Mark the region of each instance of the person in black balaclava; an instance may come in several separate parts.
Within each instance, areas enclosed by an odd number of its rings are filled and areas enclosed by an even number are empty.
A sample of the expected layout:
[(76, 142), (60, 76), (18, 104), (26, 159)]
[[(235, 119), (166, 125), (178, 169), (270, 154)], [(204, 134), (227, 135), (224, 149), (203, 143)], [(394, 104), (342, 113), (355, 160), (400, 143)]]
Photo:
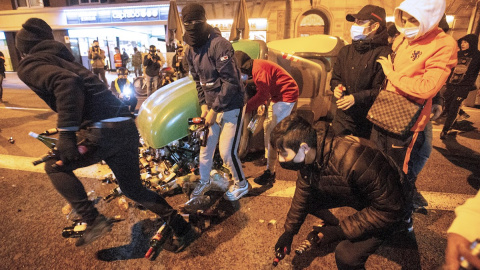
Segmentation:
[(196, 4), (191, 4), (186, 6), (182, 10), (182, 20), (184, 24), (185, 32), (184, 37), (184, 41), (189, 45), (193, 47), (200, 47), (205, 44), (209, 37), (209, 33), (213, 28), (207, 24), (206, 19), (205, 11), (202, 5)]
[(235, 201), (247, 194), (250, 186), (246, 180), (243, 171), (242, 166), (237, 154), (238, 144), (240, 140), (244, 113), (245, 95), (245, 90), (240, 78), (240, 71), (235, 63), (233, 47), (229, 41), (222, 37), (220, 31), (207, 24), (204, 8), (198, 4), (187, 4), (182, 10), (182, 21), (186, 30), (184, 40), (189, 45), (186, 51), (186, 57), (191, 74), (196, 84), (201, 111), (201, 117), (205, 117), (205, 122), (209, 129), (209, 134), (206, 147), (200, 147), (200, 182), (193, 191), (191, 197), (201, 196), (210, 189), (210, 173), (212, 166), (213, 156), (218, 143), (220, 154), (225, 164), (231, 172), (234, 183), (225, 194), (226, 200)]
[(366, 115), (373, 103), (385, 78), (381, 65), (375, 61), (381, 56), (386, 56), (391, 53), (391, 49), (388, 45), (388, 37), (386, 25), (386, 11), (381, 7), (373, 5), (366, 5), (356, 14), (347, 14), (346, 20), (354, 23), (351, 27), (352, 44), (347, 45), (341, 49), (338, 55), (337, 60), (333, 67), (332, 78), (330, 84), (336, 100), (337, 109), (333, 121), (333, 129), (336, 135), (352, 135), (369, 139), (371, 133), (372, 123), (366, 119)]
[[(84, 235), (76, 240), (76, 246), (87, 245), (112, 229), (112, 220), (99, 213), (92, 201), (89, 200), (82, 183), (75, 175), (74, 170), (94, 164), (104, 160), (113, 172), (123, 194), (158, 215), (173, 231), (178, 243), (173, 251), (180, 251), (193, 241), (198, 235), (192, 226), (187, 222), (158, 194), (144, 187), (140, 179), (138, 147), (139, 135), (133, 118), (126, 105), (116, 98), (103, 82), (93, 73), (77, 62), (68, 48), (62, 43), (55, 40), (50, 26), (43, 20), (36, 18), (30, 18), (22, 26), (16, 37), (16, 46), (25, 57), (20, 61), (18, 68), (18, 77), (40, 97), (54, 111), (58, 114), (57, 125), (59, 136), (56, 146), (56, 158), (46, 161), (45, 170), (55, 188), (69, 203), (87, 225)], [(86, 148), (78, 147), (79, 142)]]
[(449, 78), (446, 83), (447, 88), (444, 94), (445, 102), (445, 113), (447, 116), (440, 137), (443, 140), (447, 138), (448, 131), (450, 130), (456, 119), (459, 113), (460, 107), (464, 99), (466, 99), (470, 91), (475, 90), (476, 88), (475, 82), (480, 69), (480, 52), (478, 49), (478, 36), (474, 34), (468, 34), (458, 40), (458, 46), (460, 49), (457, 54), (458, 60), (457, 66), (453, 68)]

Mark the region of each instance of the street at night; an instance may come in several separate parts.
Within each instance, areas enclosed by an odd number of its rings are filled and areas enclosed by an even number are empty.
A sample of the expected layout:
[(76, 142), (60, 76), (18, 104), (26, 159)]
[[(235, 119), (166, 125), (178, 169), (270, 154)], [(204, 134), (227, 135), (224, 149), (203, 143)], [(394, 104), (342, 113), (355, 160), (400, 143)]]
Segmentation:
[[(236, 202), (220, 201), (217, 206), (223, 211), (223, 216), (212, 220), (209, 228), (194, 242), (182, 252), (177, 254), (162, 250), (153, 261), (143, 258), (148, 248), (150, 239), (160, 225), (153, 213), (139, 209), (130, 200), (130, 207), (125, 210), (116, 199), (109, 202), (100, 201), (98, 208), (106, 216), (119, 218), (111, 232), (86, 247), (74, 247), (75, 238), (62, 238), (62, 228), (72, 225), (61, 211), (66, 202), (55, 190), (43, 170), (43, 166), (33, 166), (32, 161), (46, 153), (48, 149), (40, 142), (28, 136), (29, 131), (39, 133), (56, 125), (56, 114), (17, 78), (16, 73), (8, 72), (4, 83), (4, 103), (0, 104), (0, 194), (1, 200), (0, 217), (1, 221), (0, 240), (3, 246), (0, 250), (0, 269), (271, 269), (274, 256), (274, 246), (278, 238), (283, 232), (283, 226), (295, 187), (296, 174), (279, 168), (276, 183), (270, 189), (253, 184), (253, 178), (261, 174), (264, 168), (256, 166), (252, 161), (243, 162), (245, 174), (253, 188), (248, 195)], [(387, 241), (369, 258), (366, 265), (366, 269), (437, 269), (443, 264), (447, 230), (455, 216), (454, 209), (476, 193), (480, 185), (480, 133), (480, 108), (464, 107), (465, 111), (472, 117), (458, 123), (456, 133), (444, 141), (440, 140), (441, 122), (433, 122), (433, 152), (417, 181), (417, 187), (430, 204), (425, 211), (414, 214), (414, 232), (409, 234), (398, 234)], [(303, 255), (297, 255), (293, 252), (278, 264), (277, 269), (335, 269), (334, 245), (317, 247)], [(109, 171), (106, 165), (97, 164), (77, 171), (87, 191), (93, 190), (96, 196), (105, 197), (116, 185), (101, 182)], [(292, 249), (296, 248), (319, 220), (309, 215), (299, 234), (295, 236)], [(167, 197), (167, 202), (176, 207), (188, 200), (183, 194)], [(336, 208), (332, 212), (341, 219), (355, 211), (349, 208)], [(261, 157), (261, 154), (249, 154), (249, 160)]]

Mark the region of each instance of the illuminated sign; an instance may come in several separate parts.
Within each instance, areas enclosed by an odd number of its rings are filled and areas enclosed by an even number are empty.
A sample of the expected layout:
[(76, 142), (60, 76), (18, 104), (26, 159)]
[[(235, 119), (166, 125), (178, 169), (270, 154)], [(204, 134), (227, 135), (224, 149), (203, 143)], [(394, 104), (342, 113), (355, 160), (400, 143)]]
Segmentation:
[(67, 24), (83, 24), (102, 23), (125, 22), (161, 21), (168, 19), (168, 15), (169, 5), (163, 5), (163, 6), (139, 8), (102, 9), (98, 10), (69, 10), (65, 11)]

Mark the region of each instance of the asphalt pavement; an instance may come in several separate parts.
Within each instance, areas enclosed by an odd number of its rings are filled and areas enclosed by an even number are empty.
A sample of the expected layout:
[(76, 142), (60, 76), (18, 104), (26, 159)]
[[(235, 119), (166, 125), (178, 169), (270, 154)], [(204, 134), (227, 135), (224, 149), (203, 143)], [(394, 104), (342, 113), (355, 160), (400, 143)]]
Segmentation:
[[(211, 226), (186, 250), (177, 254), (162, 250), (153, 262), (142, 257), (148, 248), (149, 239), (160, 225), (152, 213), (139, 209), (131, 200), (129, 208), (125, 210), (116, 199), (110, 202), (101, 202), (97, 207), (107, 216), (120, 218), (110, 233), (86, 247), (76, 248), (73, 240), (61, 237), (62, 228), (70, 225), (61, 210), (66, 201), (56, 192), (41, 167), (31, 166), (31, 161), (45, 153), (47, 148), (27, 135), (29, 131), (40, 132), (55, 125), (56, 115), (17, 78), (15, 73), (8, 73), (4, 83), (4, 103), (0, 105), (0, 215), (1, 222), (0, 237), (0, 269), (272, 269), (271, 263), (274, 257), (273, 247), (283, 231), (283, 225), (295, 187), (295, 174), (279, 168), (275, 185), (268, 190), (255, 185), (252, 179), (263, 171), (263, 167), (257, 167), (250, 161), (243, 163), (245, 173), (253, 187), (249, 195), (234, 203), (218, 201), (225, 213), (223, 217), (212, 220)], [(476, 108), (464, 108), (471, 117), (466, 121), (462, 121), (447, 141), (440, 141), (441, 121), (434, 124), (434, 147), (431, 157), (418, 179), (417, 187), (429, 202), (426, 212), (414, 214), (414, 234), (398, 234), (380, 247), (367, 261), (366, 269), (438, 269), (443, 262), (446, 243), (446, 232), (454, 217), (454, 208), (476, 193), (480, 186), (480, 135), (478, 131), (480, 124), (480, 110)], [(302, 256), (290, 254), (275, 268), (282, 269), (335, 269), (334, 246), (319, 247)], [(93, 190), (96, 196), (106, 196), (116, 186), (99, 181), (110, 171), (107, 166), (99, 164), (76, 171), (88, 191)], [(298, 235), (294, 239), (293, 248), (299, 245), (311, 229), (319, 220), (310, 215)], [(183, 194), (165, 198), (172, 206), (177, 207), (187, 200)], [(332, 210), (340, 219), (352, 213), (351, 208), (339, 208)], [(250, 154), (251, 161), (262, 154)], [(12, 136), (14, 143), (7, 141)], [(116, 77), (113, 72), (108, 78)]]

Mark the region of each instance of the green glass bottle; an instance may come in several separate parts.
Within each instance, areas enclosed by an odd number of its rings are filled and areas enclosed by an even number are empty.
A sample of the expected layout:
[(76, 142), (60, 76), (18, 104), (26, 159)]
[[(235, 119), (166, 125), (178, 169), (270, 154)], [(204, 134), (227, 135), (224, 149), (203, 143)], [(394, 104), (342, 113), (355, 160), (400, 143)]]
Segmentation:
[(58, 140), (55, 138), (53, 138), (37, 134), (38, 133), (30, 132), (29, 134), (30, 136), (39, 140), (45, 144), (48, 148), (53, 149), (54, 149)]

